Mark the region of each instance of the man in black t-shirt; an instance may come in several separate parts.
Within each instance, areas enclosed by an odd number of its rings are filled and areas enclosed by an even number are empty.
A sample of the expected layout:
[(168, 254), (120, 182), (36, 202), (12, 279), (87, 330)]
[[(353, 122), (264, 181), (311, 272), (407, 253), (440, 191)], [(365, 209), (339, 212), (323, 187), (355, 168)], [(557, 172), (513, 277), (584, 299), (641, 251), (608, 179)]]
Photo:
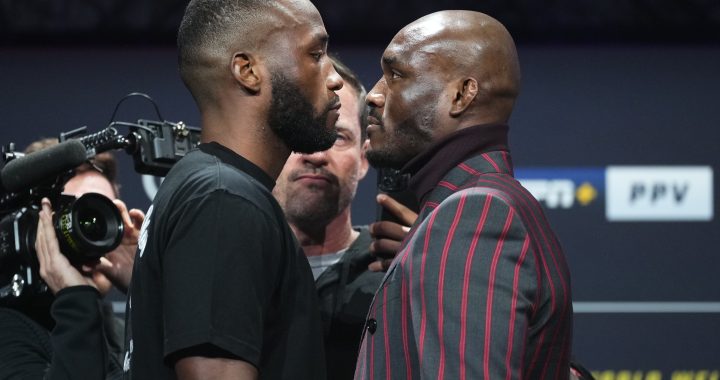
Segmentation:
[(325, 369), (320, 320), (311, 271), (270, 191), (291, 150), (308, 153), (329, 148), (337, 138), (334, 128), (341, 102), (335, 93), (344, 83), (325, 54), (328, 37), (317, 9), (307, 0), (191, 0), (178, 32), (180, 74), (202, 112), (202, 145), (175, 165), (161, 186), (141, 230), (128, 301), (124, 365), (125, 378), (148, 379), (282, 379), (325, 379)]
[(314, 379), (323, 377), (323, 356), (317, 349), (323, 335), (315, 313), (317, 306), (309, 267), (284, 218), (281, 209), (270, 193), (275, 181), (257, 166), (219, 143), (212, 142), (201, 145), (199, 150), (192, 152), (172, 169), (155, 198), (146, 218), (149, 222), (142, 230), (128, 305), (126, 370), (135, 378), (172, 379), (179, 363), (194, 357), (213, 357), (248, 362), (258, 369), (263, 378), (301, 378)]
[(334, 125), (338, 117), (339, 99), (335, 93), (344, 83), (325, 54), (328, 37), (319, 13), (309, 1), (287, 0), (268, 2), (264, 0), (196, 0), (189, 3), (178, 33), (180, 75), (198, 104), (202, 117), (202, 144), (174, 166), (159, 189), (141, 231), (128, 304), (125, 365), (126, 377), (142, 379), (208, 378), (325, 379), (321, 328), (311, 270), (270, 190), (291, 151), (312, 152), (329, 148), (336, 139)]

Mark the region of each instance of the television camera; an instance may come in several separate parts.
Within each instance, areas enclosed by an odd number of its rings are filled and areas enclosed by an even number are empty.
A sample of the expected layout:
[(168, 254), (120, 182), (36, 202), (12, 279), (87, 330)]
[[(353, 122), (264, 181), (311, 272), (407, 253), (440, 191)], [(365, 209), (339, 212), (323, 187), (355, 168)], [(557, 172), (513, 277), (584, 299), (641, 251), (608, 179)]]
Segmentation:
[[(108, 127), (97, 133), (87, 134), (85, 127), (60, 134), (58, 145), (25, 155), (16, 151), (13, 143), (3, 146), (0, 177), (0, 298), (19, 297), (24, 293), (39, 294), (47, 291), (47, 287), (39, 277), (39, 266), (34, 246), (41, 201), (44, 197), (49, 198), (55, 210), (53, 221), (61, 250), (71, 263), (77, 265), (95, 260), (116, 248), (123, 237), (123, 223), (118, 209), (110, 199), (95, 193), (89, 193), (77, 198), (63, 193), (63, 187), (74, 174), (74, 169), (83, 163), (90, 162), (97, 154), (112, 150), (122, 150), (132, 156), (136, 173), (165, 176), (174, 163), (200, 143), (200, 128), (187, 126), (182, 122), (141, 120), (136, 123), (113, 121)], [(124, 135), (119, 133), (118, 127), (129, 128), (129, 133)]]

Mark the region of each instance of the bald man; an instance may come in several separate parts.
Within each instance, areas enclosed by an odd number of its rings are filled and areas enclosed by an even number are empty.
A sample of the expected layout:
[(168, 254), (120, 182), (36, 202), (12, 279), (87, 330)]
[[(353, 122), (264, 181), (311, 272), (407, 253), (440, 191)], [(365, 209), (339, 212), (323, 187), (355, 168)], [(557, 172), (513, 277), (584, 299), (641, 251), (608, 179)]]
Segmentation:
[(128, 302), (125, 367), (126, 377), (142, 379), (324, 379), (325, 373), (322, 332), (313, 277), (307, 261), (270, 190), (292, 151), (310, 153), (327, 149), (334, 144), (340, 101), (336, 92), (344, 84), (326, 54), (328, 36), (318, 11), (309, 0), (192, 0), (187, 7), (178, 34), (180, 74), (200, 109), (202, 124), (202, 145), (177, 163), (165, 179), (151, 205), (141, 232)]
[(520, 72), (515, 46), (510, 34), (498, 21), (481, 13), (466, 11), (443, 11), (426, 16), (401, 29), (384, 51), (381, 62), (383, 75), (366, 97), (370, 109), (367, 158), (373, 166), (398, 168), (411, 176), (409, 186), (422, 208), (375, 296), (368, 315), (355, 375), (357, 379), (378, 378), (412, 379), (567, 379), (572, 333), (571, 279), (562, 250), (537, 201), (515, 180), (507, 142), (508, 122), (519, 90)]

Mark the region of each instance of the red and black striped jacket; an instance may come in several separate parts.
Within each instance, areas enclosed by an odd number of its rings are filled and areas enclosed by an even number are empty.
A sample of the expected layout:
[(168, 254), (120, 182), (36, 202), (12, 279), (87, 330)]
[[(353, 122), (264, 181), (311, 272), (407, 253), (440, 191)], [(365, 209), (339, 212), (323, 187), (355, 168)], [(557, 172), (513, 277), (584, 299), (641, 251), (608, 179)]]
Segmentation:
[(438, 167), (448, 166), (428, 189), (418, 186), (421, 211), (376, 294), (368, 315), (355, 374), (357, 379), (568, 379), (572, 333), (572, 313), (570, 275), (562, 249), (539, 204), (513, 177), (511, 159), (506, 147), (507, 126), (478, 126), (456, 132), (421, 157), (422, 169), (413, 175), (424, 175), (418, 182), (426, 181)]

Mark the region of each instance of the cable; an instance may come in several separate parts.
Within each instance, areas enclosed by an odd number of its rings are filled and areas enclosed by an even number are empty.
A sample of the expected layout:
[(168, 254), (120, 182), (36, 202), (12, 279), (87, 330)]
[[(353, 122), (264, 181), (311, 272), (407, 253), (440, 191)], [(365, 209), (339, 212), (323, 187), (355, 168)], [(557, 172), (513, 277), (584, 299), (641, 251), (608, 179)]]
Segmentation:
[(118, 121), (114, 121), (109, 124), (109, 127), (120, 126), (131, 127), (135, 127), (139, 129), (142, 129), (150, 133), (154, 134), (155, 132), (154, 130), (145, 126), (139, 124), (127, 122)]
[(109, 124), (113, 123), (117, 112), (121, 104), (126, 100), (131, 97), (138, 96), (145, 98), (151, 102), (160, 120), (164, 120), (160, 113), (159, 108), (155, 101), (148, 95), (144, 93), (137, 92), (133, 92), (126, 95), (118, 101), (110, 119)]

